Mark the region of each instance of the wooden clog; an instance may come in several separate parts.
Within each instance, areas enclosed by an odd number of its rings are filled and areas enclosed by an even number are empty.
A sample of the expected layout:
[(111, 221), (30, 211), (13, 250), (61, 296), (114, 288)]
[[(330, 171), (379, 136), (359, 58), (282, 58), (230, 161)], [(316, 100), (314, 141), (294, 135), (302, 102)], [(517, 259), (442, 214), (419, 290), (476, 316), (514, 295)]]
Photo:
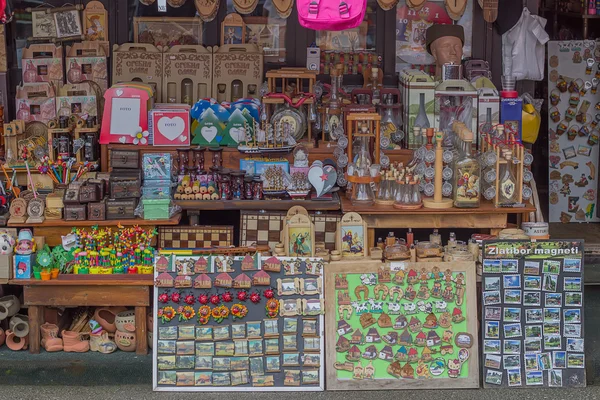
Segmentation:
[(450, 18), (456, 21), (460, 20), (465, 11), (467, 4), (467, 0), (444, 0), (446, 10)]

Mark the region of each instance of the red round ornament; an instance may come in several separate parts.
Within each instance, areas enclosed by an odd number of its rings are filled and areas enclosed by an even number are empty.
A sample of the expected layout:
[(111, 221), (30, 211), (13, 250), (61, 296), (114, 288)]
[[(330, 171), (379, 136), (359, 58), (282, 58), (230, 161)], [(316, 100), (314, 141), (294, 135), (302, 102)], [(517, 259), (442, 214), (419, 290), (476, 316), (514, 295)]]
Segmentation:
[(265, 289), (264, 294), (263, 292), (265, 298), (270, 299), (274, 297), (274, 291), (270, 288), (266, 290)]
[(199, 303), (205, 305), (209, 303), (209, 296), (205, 294), (201, 294), (203, 295), (199, 295), (198, 298)]
[(193, 294), (189, 294), (185, 296), (184, 301), (185, 303), (189, 305), (193, 305), (195, 302), (195, 296)]
[(167, 303), (169, 300), (169, 295), (166, 291), (158, 296), (158, 301), (161, 303)]
[(181, 294), (178, 292), (173, 292), (171, 295), (171, 301), (175, 303), (179, 303), (180, 302)]
[(247, 291), (243, 290), (241, 290), (237, 292), (237, 296), (238, 300), (242, 301), (246, 301), (248, 297), (248, 295)]
[(259, 293), (255, 292), (253, 292), (250, 296), (250, 300), (255, 304), (260, 302), (261, 298)]
[(233, 295), (228, 291), (221, 295), (222, 300), (225, 302), (232, 302), (233, 300)]
[(215, 294), (210, 296), (210, 302), (214, 305), (218, 305), (220, 303), (220, 299), (219, 295)]

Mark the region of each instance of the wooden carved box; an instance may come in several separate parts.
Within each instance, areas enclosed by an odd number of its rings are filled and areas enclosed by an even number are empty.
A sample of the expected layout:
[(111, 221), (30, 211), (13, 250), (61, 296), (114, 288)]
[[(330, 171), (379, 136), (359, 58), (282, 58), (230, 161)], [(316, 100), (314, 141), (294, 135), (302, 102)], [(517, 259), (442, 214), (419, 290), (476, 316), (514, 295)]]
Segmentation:
[(139, 198), (141, 195), (141, 188), (140, 179), (134, 178), (111, 178), (110, 184), (110, 188), (111, 198), (116, 199), (135, 198)]
[(106, 207), (106, 220), (131, 219), (135, 218), (134, 211), (137, 205), (137, 199), (108, 199)]
[(106, 180), (96, 178), (98, 179), (88, 179), (87, 183), (90, 184), (94, 184), (98, 186), (99, 192), (99, 196), (98, 201), (104, 198), (108, 190), (108, 186)]
[(110, 168), (116, 168), (139, 169), (139, 161), (140, 155), (139, 151), (133, 150), (111, 150), (110, 159)]
[(88, 219), (91, 220), (105, 220), (106, 218), (106, 202), (104, 201), (99, 201), (101, 202), (89, 203), (87, 205), (88, 215)]
[(64, 213), (64, 219), (67, 221), (82, 221), (86, 220), (86, 205), (80, 204), (65, 204)]
[(96, 202), (101, 200), (100, 191), (99, 185), (88, 182), (82, 186), (79, 191), (79, 203), (85, 203)]
[(64, 195), (63, 202), (65, 205), (70, 204), (80, 204), (79, 197), (79, 192), (80, 186), (78, 185), (69, 185), (69, 187), (65, 190)]

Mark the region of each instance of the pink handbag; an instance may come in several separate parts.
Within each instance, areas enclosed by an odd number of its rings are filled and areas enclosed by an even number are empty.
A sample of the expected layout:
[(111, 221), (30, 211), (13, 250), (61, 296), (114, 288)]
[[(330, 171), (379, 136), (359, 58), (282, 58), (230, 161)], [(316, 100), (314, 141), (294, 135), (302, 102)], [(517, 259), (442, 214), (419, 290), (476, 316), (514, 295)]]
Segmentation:
[(314, 30), (323, 30), (338, 31), (356, 28), (363, 22), (366, 11), (367, 4), (367, 0), (297, 0), (298, 19), (301, 26)]

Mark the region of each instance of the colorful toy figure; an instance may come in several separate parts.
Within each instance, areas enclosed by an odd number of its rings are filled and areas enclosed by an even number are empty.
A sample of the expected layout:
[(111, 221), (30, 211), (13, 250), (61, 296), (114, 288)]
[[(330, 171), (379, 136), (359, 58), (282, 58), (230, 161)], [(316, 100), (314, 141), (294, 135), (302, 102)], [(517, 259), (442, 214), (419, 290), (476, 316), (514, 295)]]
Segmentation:
[(15, 245), (16, 242), (13, 236), (8, 233), (8, 231), (4, 230), (0, 230), (0, 255), (11, 255), (13, 252)]
[(448, 376), (451, 378), (458, 378), (460, 374), (461, 367), (462, 365), (459, 359), (449, 359), (447, 362), (448, 372)]
[(22, 229), (18, 235), (17, 244), (15, 250), (16, 254), (26, 255), (31, 254), (35, 251), (35, 241), (33, 237), (32, 233), (30, 229)]

